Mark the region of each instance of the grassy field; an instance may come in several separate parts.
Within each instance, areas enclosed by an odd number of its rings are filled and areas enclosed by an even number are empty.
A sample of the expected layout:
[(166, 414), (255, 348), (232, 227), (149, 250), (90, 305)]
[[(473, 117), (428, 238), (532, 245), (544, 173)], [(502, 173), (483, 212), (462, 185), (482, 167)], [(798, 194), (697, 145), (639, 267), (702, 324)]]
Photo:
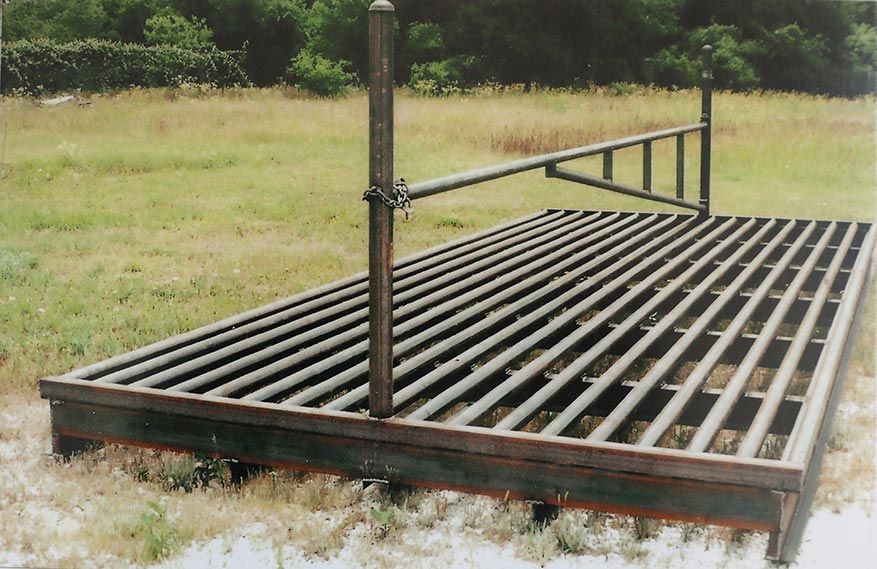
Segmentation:
[[(140, 92), (97, 98), (87, 107), (42, 108), (24, 100), (6, 101), (2, 109), (6, 132), (0, 232), (0, 392), (31, 392), (38, 377), (63, 371), (363, 269), (366, 263), (365, 205), (359, 200), (367, 177), (366, 100), (363, 94), (335, 102), (287, 98), (280, 91), (254, 90), (211, 96), (181, 96), (177, 93)], [(715, 102), (714, 211), (728, 213), (868, 220), (875, 216), (874, 100), (843, 101), (788, 95), (718, 95)], [(698, 93), (642, 92), (624, 98), (605, 94), (493, 94), (465, 99), (399, 98), (396, 173), (413, 181), (508, 159), (509, 155), (545, 151), (693, 121), (699, 115)], [(536, 172), (417, 202), (415, 219), (398, 225), (397, 251), (403, 254), (546, 207), (637, 209), (656, 205), (542, 177)], [(656, 145), (655, 185), (673, 188), (673, 140)], [(620, 179), (635, 182), (639, 175), (638, 149), (615, 157)], [(696, 188), (696, 136), (688, 143), (690, 188)]]
[[(366, 266), (366, 205), (359, 200), (367, 180), (367, 100), (362, 92), (338, 101), (306, 99), (278, 90), (247, 90), (222, 93), (148, 91), (93, 98), (90, 105), (48, 108), (17, 98), (0, 102), (2, 163), (0, 223), (0, 414), (21, 405), (36, 409), (36, 381), (361, 270)], [(875, 220), (875, 99), (843, 100), (783, 94), (718, 94), (715, 99), (713, 190), (715, 213), (864, 220)], [(402, 94), (397, 100), (396, 173), (411, 182), (531, 154), (697, 121), (700, 93), (640, 90), (622, 98), (608, 92), (568, 93), (483, 92), (465, 98), (425, 99)], [(400, 256), (547, 207), (661, 210), (661, 206), (553, 180), (532, 173), (420, 201), (410, 223), (397, 223), (397, 251)], [(856, 356), (844, 428), (853, 441), (867, 441), (873, 428), (873, 306)], [(830, 467), (840, 502), (854, 498), (841, 482), (846, 476), (871, 476), (872, 445), (862, 450), (840, 439), (834, 450), (851, 453), (849, 464)], [(659, 191), (673, 192), (673, 140), (655, 145), (655, 183)], [(617, 179), (635, 183), (641, 174), (638, 150), (616, 155)], [(0, 440), (48, 436), (44, 421), (26, 429), (0, 422)], [(141, 555), (111, 543), (106, 533), (84, 538), (124, 559)], [(696, 136), (687, 143), (691, 196), (697, 186)], [(135, 527), (139, 516), (161, 521), (163, 510), (144, 506), (142, 499), (129, 515)], [(196, 525), (204, 510), (180, 508), (176, 515)], [(210, 526), (185, 534), (187, 540), (203, 538), (223, 529)], [(257, 511), (272, 500), (261, 490), (248, 507)], [(73, 480), (87, 481), (92, 467), (78, 465)], [(575, 166), (598, 172), (599, 158)], [(139, 482), (131, 479), (123, 495), (133, 495)], [(0, 485), (0, 501), (12, 490)]]

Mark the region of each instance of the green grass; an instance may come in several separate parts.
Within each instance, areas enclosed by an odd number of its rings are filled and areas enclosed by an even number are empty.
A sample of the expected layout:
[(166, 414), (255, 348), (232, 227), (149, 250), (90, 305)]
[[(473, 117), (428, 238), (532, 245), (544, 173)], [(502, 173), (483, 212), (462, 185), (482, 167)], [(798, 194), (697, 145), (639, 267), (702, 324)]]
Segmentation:
[[(181, 92), (139, 91), (94, 98), (91, 106), (40, 107), (27, 100), (9, 99), (1, 103), (5, 134), (0, 216), (0, 393), (33, 394), (35, 381), (361, 270), (366, 266), (366, 206), (359, 200), (367, 180), (367, 102), (364, 92), (336, 101), (297, 98), (281, 90), (245, 90), (187, 96)], [(715, 212), (867, 220), (875, 218), (875, 99), (844, 100), (784, 94), (717, 94), (715, 101), (713, 192)], [(699, 93), (638, 90), (623, 98), (604, 92), (479, 93), (468, 97), (425, 99), (401, 93), (397, 100), (396, 173), (411, 182), (517, 157), (698, 120)], [(671, 210), (661, 206), (546, 178), (535, 172), (416, 202), (413, 221), (397, 224), (397, 252), (401, 256), (545, 207)], [(655, 145), (655, 184), (671, 193), (675, 147), (673, 140)], [(638, 150), (616, 155), (617, 178), (634, 184), (641, 174)], [(688, 138), (689, 188), (697, 186), (697, 136)], [(599, 158), (572, 166), (599, 171)]]

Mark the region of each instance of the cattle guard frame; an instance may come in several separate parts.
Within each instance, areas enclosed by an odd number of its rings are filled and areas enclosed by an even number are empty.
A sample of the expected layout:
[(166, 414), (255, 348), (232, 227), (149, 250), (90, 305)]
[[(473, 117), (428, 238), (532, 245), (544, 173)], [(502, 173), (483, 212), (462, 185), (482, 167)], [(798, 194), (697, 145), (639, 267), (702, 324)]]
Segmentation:
[[(711, 49), (704, 48), (701, 119), (694, 124), (558, 152), (415, 184), (393, 181), (393, 5), (377, 0), (370, 6), (369, 162), (369, 271), (60, 376), (40, 381), (41, 396), (51, 402), (53, 451), (65, 457), (99, 441), (232, 457), (244, 465), (267, 465), (545, 503), (770, 532), (767, 558), (790, 562), (799, 547), (872, 269), (875, 234), (869, 223), (710, 216)], [(553, 177), (695, 210), (693, 215), (548, 210), (394, 263), (392, 210), (431, 195), (538, 168)], [(676, 196), (659, 195), (651, 190), (652, 142), (671, 138), (677, 140)], [(643, 149), (642, 188), (613, 181), (613, 151), (637, 146)], [(700, 132), (700, 188), (697, 202), (685, 201), (684, 137)], [(558, 164), (594, 154), (603, 156), (602, 178), (566, 169)], [(730, 365), (734, 375), (720, 389), (707, 385), (713, 370)], [(652, 367), (634, 382), (624, 376), (642, 357), (651, 357)], [(774, 373), (766, 388), (751, 390), (753, 373), (766, 368)], [(665, 443), (677, 427), (694, 432), (678, 449)], [(634, 422), (645, 428), (634, 442), (616, 440)], [(728, 429), (738, 433), (734, 448), (715, 449)], [(589, 376), (593, 363), (610, 353), (609, 368)], [(677, 382), (665, 381), (683, 362), (692, 366)], [(778, 440), (780, 452), (768, 452)]]

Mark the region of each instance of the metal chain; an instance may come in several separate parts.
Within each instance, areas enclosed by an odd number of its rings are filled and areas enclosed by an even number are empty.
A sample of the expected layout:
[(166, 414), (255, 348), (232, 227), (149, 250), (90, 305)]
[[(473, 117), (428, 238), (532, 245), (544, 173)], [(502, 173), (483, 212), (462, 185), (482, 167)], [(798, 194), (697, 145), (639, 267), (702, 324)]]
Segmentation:
[(393, 184), (395, 198), (388, 197), (380, 186), (372, 186), (365, 191), (362, 200), (367, 201), (372, 197), (377, 197), (387, 206), (394, 209), (401, 209), (405, 215), (405, 219), (408, 220), (413, 212), (411, 208), (411, 201), (408, 194), (408, 188), (404, 178), (401, 178)]

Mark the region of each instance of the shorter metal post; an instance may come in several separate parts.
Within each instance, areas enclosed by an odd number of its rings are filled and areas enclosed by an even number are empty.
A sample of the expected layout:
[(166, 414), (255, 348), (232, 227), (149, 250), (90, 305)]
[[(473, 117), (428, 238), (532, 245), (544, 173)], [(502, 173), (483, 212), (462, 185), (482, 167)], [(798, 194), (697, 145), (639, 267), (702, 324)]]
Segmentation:
[(613, 177), (613, 151), (608, 151), (603, 153), (603, 179), (610, 181), (612, 181)]
[(643, 190), (649, 192), (652, 190), (652, 143), (648, 141), (643, 144)]
[(703, 58), (702, 83), (702, 108), (701, 121), (707, 125), (701, 132), (701, 141), (700, 204), (704, 206), (703, 215), (710, 215), (710, 183), (711, 161), (711, 128), (713, 72), (712, 65), (712, 56), (713, 48), (707, 44), (702, 50)]
[(684, 199), (685, 152), (684, 139), (684, 135), (678, 135), (676, 142), (676, 197), (679, 199)]

